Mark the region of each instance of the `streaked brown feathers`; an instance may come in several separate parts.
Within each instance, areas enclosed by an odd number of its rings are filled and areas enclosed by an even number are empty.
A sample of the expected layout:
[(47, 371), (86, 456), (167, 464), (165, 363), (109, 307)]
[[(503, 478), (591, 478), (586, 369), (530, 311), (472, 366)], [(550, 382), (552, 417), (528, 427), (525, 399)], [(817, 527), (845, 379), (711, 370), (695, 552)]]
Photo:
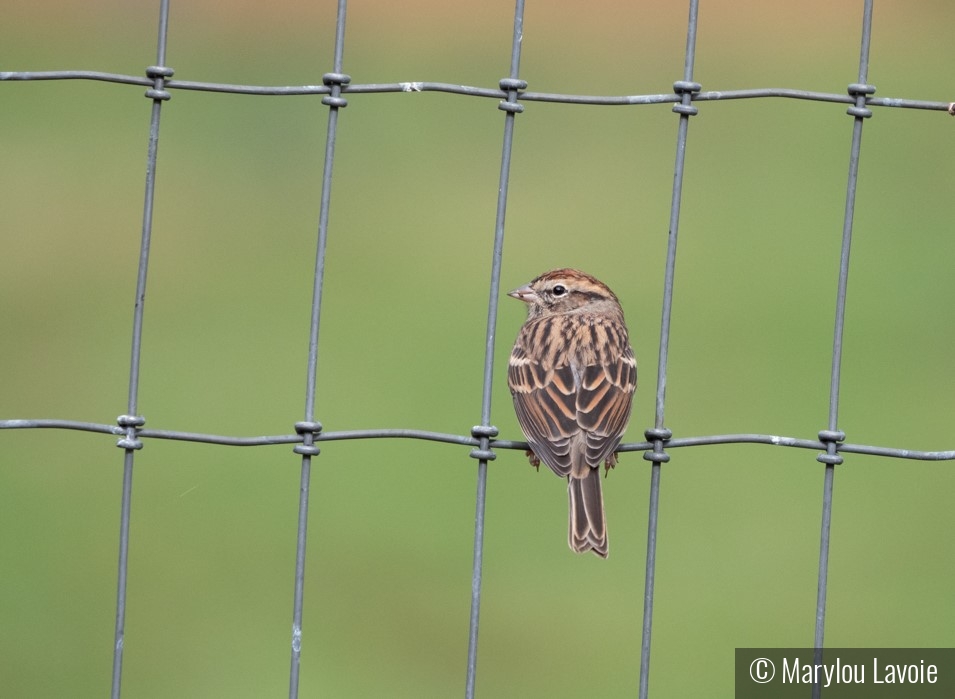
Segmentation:
[(570, 547), (577, 552), (592, 550), (603, 557), (608, 554), (607, 534), (599, 475), (600, 463), (615, 464), (614, 454), (629, 420), (637, 376), (636, 364), (619, 300), (605, 284), (578, 270), (562, 269), (549, 272), (508, 294), (528, 304), (528, 318), (519, 333), (509, 361), (508, 381), (520, 425), (535, 455), (556, 473), (570, 478)]

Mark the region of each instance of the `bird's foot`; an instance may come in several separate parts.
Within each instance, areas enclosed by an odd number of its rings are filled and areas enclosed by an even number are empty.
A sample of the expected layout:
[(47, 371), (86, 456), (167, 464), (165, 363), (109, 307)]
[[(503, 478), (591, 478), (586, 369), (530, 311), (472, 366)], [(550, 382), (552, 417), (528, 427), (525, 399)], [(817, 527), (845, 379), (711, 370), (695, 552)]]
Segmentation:
[(610, 470), (616, 467), (618, 462), (617, 457), (617, 453), (613, 452), (605, 461), (605, 478)]

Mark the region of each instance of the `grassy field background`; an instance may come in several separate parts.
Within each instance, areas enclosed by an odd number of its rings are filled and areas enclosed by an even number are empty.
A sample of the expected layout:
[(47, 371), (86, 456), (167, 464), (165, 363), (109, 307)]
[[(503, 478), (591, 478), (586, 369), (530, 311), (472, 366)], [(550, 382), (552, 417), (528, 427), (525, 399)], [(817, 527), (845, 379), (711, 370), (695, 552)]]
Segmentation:
[[(140, 409), (149, 427), (234, 435), (287, 434), (303, 414), (309, 314), (327, 109), (317, 97), (256, 97), (177, 91), (163, 109), (152, 254), (144, 324)], [(463, 434), (479, 421), (484, 332), (503, 117), (495, 101), (440, 94), (352, 95), (340, 118), (319, 358), (317, 416), (329, 430), (404, 426)], [(765, 99), (703, 104), (690, 124), (667, 394), (667, 423), (676, 436), (753, 432), (812, 438), (826, 426), (835, 292), (852, 121), (842, 105)], [(76, 81), (0, 83), (0, 418), (68, 418), (108, 424), (125, 411), (150, 103), (140, 87)], [(419, 441), (325, 443), (313, 468), (302, 663), (302, 697), (459, 697), (465, 676), (476, 465), (465, 448)], [(287, 446), (245, 449), (151, 441), (136, 455), (123, 690), (127, 697), (260, 697), (286, 694), (300, 460)], [(675, 451), (663, 471), (650, 695), (731, 697), (734, 647), (812, 645), (823, 469), (810, 451), (739, 445)], [(848, 301), (840, 424), (851, 442), (931, 450), (954, 449), (952, 184), (955, 180), (955, 122), (944, 113), (876, 109), (864, 132)], [(604, 487), (613, 546), (607, 562), (567, 551), (565, 484), (506, 450), (489, 467), (484, 579), (477, 689), (483, 697), (633, 697), (638, 679), (649, 468), (638, 454), (625, 455)], [(661, 297), (677, 119), (668, 106), (596, 107), (530, 103), (517, 119), (502, 284), (508, 290), (555, 266), (577, 266), (609, 282), (623, 301), (642, 373), (628, 442), (652, 425)], [(101, 697), (108, 693), (112, 656), (122, 452), (102, 434), (17, 430), (0, 432), (0, 696)], [(952, 465), (849, 456), (836, 473), (826, 642), (832, 646), (954, 646)], [(520, 73), (533, 90), (583, 94), (663, 94), (683, 75), (685, 3), (529, 3)], [(703, 0), (695, 77), (708, 90), (784, 86), (840, 93), (857, 78), (862, 3)], [(344, 67), (356, 83), (426, 80), (492, 87), (508, 72), (513, 7), (508, 1), (449, 2), (350, 3)], [(172, 3), (167, 61), (179, 79), (273, 85), (316, 84), (331, 67), (335, 3), (193, 1)], [(7, 0), (0, 29), (0, 70), (86, 69), (139, 75), (155, 61), (157, 7), (150, 3)], [(948, 46), (955, 10), (951, 2), (885, 0), (876, 6), (870, 76), (879, 96), (948, 101)], [(507, 353), (524, 315), (522, 305), (504, 299), (498, 323), (492, 420), (506, 440), (520, 438), (503, 377)]]

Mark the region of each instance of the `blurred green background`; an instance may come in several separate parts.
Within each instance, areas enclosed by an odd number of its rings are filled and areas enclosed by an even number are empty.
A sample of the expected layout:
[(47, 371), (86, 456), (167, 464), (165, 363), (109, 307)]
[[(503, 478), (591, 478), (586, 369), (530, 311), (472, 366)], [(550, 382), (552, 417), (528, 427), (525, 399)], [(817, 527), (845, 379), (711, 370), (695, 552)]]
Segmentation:
[[(255, 97), (177, 91), (163, 109), (152, 255), (145, 316), (140, 408), (151, 428), (239, 435), (287, 434), (302, 416), (311, 289), (327, 108), (315, 97)], [(319, 358), (317, 416), (329, 430), (404, 426), (463, 434), (479, 421), (483, 344), (503, 117), (495, 101), (440, 94), (352, 95), (340, 118)], [(851, 124), (844, 105), (766, 100), (702, 104), (690, 127), (668, 378), (667, 423), (677, 436), (754, 431), (812, 439), (826, 425), (834, 301)], [(130, 336), (150, 104), (139, 86), (57, 81), (0, 84), (0, 419), (51, 417), (109, 423), (126, 410)], [(302, 658), (302, 697), (460, 696), (465, 678), (476, 464), (463, 447), (408, 441), (326, 442), (313, 470)], [(123, 690), (130, 697), (262, 697), (286, 694), (300, 460), (288, 446), (249, 449), (151, 441), (136, 455)], [(674, 451), (662, 479), (651, 680), (652, 697), (731, 696), (734, 647), (812, 645), (823, 469), (811, 451), (739, 445)], [(852, 442), (930, 450), (953, 449), (952, 184), (955, 180), (955, 122), (944, 113), (878, 109), (865, 126), (848, 301), (840, 424)], [(484, 697), (634, 696), (638, 679), (649, 468), (638, 454), (625, 455), (605, 486), (613, 554), (607, 562), (567, 551), (565, 485), (549, 473), (534, 473), (519, 452), (505, 451), (490, 465), (477, 691)], [(517, 119), (502, 284), (508, 290), (555, 266), (574, 265), (605, 279), (623, 299), (642, 378), (627, 442), (652, 425), (663, 272), (677, 120), (668, 106), (596, 107), (530, 103)], [(111, 437), (60, 431), (3, 431), (0, 445), (0, 696), (101, 697), (108, 693), (112, 655), (122, 454)], [(849, 456), (836, 473), (826, 642), (832, 646), (954, 646), (952, 465)], [(686, 3), (528, 3), (520, 74), (533, 90), (585, 94), (662, 93), (682, 77)], [(857, 78), (862, 3), (703, 0), (695, 77), (707, 89), (789, 87), (840, 93)], [(349, 7), (344, 67), (356, 83), (432, 80), (491, 87), (508, 73), (512, 3), (353, 1)], [(167, 61), (179, 79), (273, 85), (314, 84), (331, 68), (335, 3), (172, 1)], [(0, 70), (88, 69), (139, 75), (155, 61), (157, 3), (6, 0), (0, 32)], [(876, 4), (870, 76), (880, 96), (949, 101), (951, 2), (884, 0)], [(502, 371), (524, 308), (505, 299), (497, 328), (493, 422), (507, 440), (520, 438)]]

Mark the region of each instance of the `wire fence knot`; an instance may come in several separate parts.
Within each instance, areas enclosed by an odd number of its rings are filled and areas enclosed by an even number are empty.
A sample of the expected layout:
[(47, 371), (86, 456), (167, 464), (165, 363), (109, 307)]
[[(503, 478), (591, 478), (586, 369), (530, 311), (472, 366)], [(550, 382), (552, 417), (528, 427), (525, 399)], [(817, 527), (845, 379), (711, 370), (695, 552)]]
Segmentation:
[(323, 427), (322, 423), (315, 421), (301, 421), (295, 423), (294, 427), (297, 434), (308, 434), (317, 435), (322, 431)]
[(876, 87), (871, 85), (860, 83), (853, 83), (848, 86), (847, 91), (849, 95), (856, 98), (856, 104), (847, 109), (847, 114), (857, 118), (870, 118), (873, 114), (871, 110), (865, 106), (867, 97), (875, 93)]
[(148, 66), (145, 71), (147, 76), (153, 79), (161, 78), (165, 79), (174, 76), (174, 69), (164, 66)]
[(327, 86), (335, 86), (333, 85), (344, 86), (351, 82), (351, 78), (348, 74), (340, 73), (331, 72), (323, 74), (323, 83)]
[(663, 450), (664, 443), (672, 438), (672, 431), (664, 427), (654, 427), (646, 430), (645, 433), (646, 440), (654, 444), (653, 450), (643, 452), (643, 459), (657, 463), (667, 463), (670, 459), (670, 455)]
[(154, 86), (145, 92), (146, 97), (154, 100), (165, 101), (171, 99), (171, 95), (168, 91), (164, 89), (164, 81), (175, 73), (172, 68), (161, 66), (148, 66), (145, 71), (147, 76), (154, 80)]
[(672, 111), (681, 115), (690, 116), (697, 115), (699, 110), (691, 104), (693, 94), (698, 93), (703, 89), (701, 83), (680, 80), (673, 84), (674, 93), (681, 96), (681, 102), (674, 105)]
[(471, 450), (470, 457), (476, 459), (486, 461), (491, 461), (495, 460), (497, 456), (495, 452), (489, 448), (489, 440), (495, 437), (499, 434), (499, 430), (494, 426), (477, 425), (472, 427), (471, 432), (471, 436), (481, 440), (481, 446)]
[(297, 454), (305, 456), (316, 456), (320, 454), (320, 449), (313, 444), (314, 439), (320, 434), (323, 428), (322, 424), (317, 421), (301, 421), (295, 423), (294, 427), (297, 434), (302, 435), (303, 439), (303, 444), (296, 445), (292, 450)]
[(145, 418), (141, 416), (120, 415), (117, 419), (117, 424), (126, 430), (126, 435), (117, 441), (117, 446), (124, 449), (131, 450), (138, 450), (143, 448), (143, 443), (137, 436), (140, 429), (145, 423)]
[(528, 83), (524, 80), (513, 78), (505, 78), (499, 81), (499, 86), (502, 92), (506, 94), (507, 98), (503, 101), (499, 103), (498, 108), (509, 113), (522, 113), (524, 110), (524, 106), (516, 101), (518, 91), (526, 90)]
[(477, 425), (472, 427), (471, 431), (471, 435), (476, 438), (493, 438), (498, 436), (499, 430), (494, 426), (489, 426)]
[(346, 107), (348, 103), (346, 99), (340, 96), (341, 88), (351, 82), (351, 78), (348, 74), (331, 72), (323, 74), (323, 84), (331, 88), (331, 94), (323, 97), (322, 104), (335, 108), (342, 108)]
[(668, 428), (662, 427), (658, 428), (654, 427), (646, 430), (644, 434), (646, 439), (651, 442), (656, 441), (669, 441), (672, 437), (672, 431)]
[(817, 455), (817, 461), (829, 465), (841, 465), (845, 460), (837, 453), (838, 445), (846, 440), (845, 432), (838, 430), (823, 430), (819, 432), (819, 439), (827, 448), (827, 452)]

